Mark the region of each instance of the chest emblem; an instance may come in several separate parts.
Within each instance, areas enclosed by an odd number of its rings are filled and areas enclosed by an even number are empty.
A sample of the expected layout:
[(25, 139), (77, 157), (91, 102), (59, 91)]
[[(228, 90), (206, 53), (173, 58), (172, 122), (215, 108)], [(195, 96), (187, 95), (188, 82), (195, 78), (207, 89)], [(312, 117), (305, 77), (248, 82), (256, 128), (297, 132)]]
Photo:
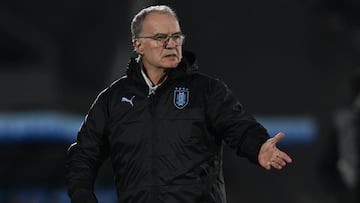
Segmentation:
[(133, 100), (135, 97), (134, 95), (131, 99), (125, 98), (127, 97), (122, 97), (121, 100), (121, 102), (129, 103), (132, 107), (134, 106), (133, 101)]
[(174, 106), (179, 109), (182, 109), (188, 104), (189, 100), (189, 89), (187, 88), (180, 87), (176, 87), (174, 91), (173, 100)]

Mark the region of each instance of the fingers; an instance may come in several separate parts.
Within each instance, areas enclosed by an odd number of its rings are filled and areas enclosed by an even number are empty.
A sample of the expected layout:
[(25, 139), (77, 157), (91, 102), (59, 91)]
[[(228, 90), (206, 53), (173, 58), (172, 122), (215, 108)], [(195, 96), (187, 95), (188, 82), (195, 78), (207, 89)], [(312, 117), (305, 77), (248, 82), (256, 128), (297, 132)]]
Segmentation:
[(283, 168), (283, 167), (287, 165), (286, 164), (285, 160), (282, 159), (278, 157), (276, 158), (275, 158), (269, 163), (268, 167), (265, 168), (268, 170), (272, 168), (278, 169), (279, 170)]
[(267, 165), (263, 166), (265, 169), (270, 170), (272, 168), (278, 169), (279, 170), (286, 166), (287, 164), (292, 162), (292, 160), (287, 154), (280, 151), (282, 153), (278, 153), (278, 155), (274, 155), (266, 164)]
[[(278, 153), (274, 156), (281, 158), (281, 159), (286, 161), (287, 163), (291, 163), (292, 161), (291, 157), (285, 153), (283, 151), (279, 150), (275, 147), (278, 151)], [(280, 132), (274, 136), (273, 139), (274, 144), (276, 145), (276, 143), (280, 141), (280, 140), (284, 138), (285, 134), (282, 132)]]
[(271, 163), (271, 167), (275, 168), (276, 169), (280, 170), (286, 165), (282, 165), (274, 161)]
[(284, 160), (288, 163), (292, 163), (292, 160), (290, 156), (285, 153), (281, 151), (280, 152), (278, 156), (280, 158), (283, 160)]
[(264, 166), (265, 169), (270, 170), (272, 168), (278, 169), (279, 170), (283, 168), (286, 164), (286, 162), (280, 159), (277, 160), (275, 159), (273, 160), (272, 161), (267, 163), (266, 166)]

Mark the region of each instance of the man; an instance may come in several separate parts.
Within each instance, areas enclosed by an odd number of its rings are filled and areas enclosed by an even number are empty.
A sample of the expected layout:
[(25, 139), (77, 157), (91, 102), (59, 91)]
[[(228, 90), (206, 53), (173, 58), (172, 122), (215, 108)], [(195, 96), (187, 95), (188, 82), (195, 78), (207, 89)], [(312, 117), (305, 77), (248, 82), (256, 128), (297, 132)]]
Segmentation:
[(133, 202), (200, 203), (225, 203), (226, 199), (222, 169), (222, 143), (228, 144), (239, 156), (243, 156), (267, 169), (275, 168), (280, 169), (292, 161), (290, 157), (276, 147), (276, 143), (284, 137), (283, 133), (277, 134), (274, 138), (270, 138), (266, 130), (250, 115), (244, 109), (224, 83), (198, 72), (194, 55), (181, 49), (184, 39), (177, 17), (173, 10), (166, 6), (152, 6), (142, 10), (134, 17), (131, 27), (134, 47), (139, 56), (130, 60), (126, 75), (101, 92), (91, 107), (77, 137), (77, 142), (70, 146), (68, 153), (66, 176), (68, 191), (73, 203), (80, 202), (97, 202), (93, 189), (94, 181), (98, 170), (104, 160), (109, 156), (112, 164), (119, 202), (129, 203)]

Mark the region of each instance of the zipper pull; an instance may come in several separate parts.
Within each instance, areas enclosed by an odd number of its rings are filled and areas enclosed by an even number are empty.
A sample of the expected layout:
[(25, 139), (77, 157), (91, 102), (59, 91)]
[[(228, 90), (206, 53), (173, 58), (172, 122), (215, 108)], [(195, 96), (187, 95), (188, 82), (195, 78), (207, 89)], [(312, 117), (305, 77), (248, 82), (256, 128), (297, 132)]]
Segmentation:
[(147, 95), (148, 98), (153, 95), (155, 95), (155, 90), (157, 89), (153, 88), (149, 88), (148, 97)]

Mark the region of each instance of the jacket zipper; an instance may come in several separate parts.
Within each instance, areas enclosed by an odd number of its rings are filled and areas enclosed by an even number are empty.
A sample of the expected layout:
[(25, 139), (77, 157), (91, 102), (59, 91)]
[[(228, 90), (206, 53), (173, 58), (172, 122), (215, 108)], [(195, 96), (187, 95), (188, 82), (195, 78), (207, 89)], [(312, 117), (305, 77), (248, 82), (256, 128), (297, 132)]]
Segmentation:
[(159, 185), (158, 182), (157, 175), (158, 177), (158, 171), (156, 170), (157, 166), (157, 154), (158, 154), (156, 145), (157, 141), (157, 133), (156, 131), (157, 127), (157, 123), (156, 119), (157, 119), (156, 111), (157, 101), (157, 97), (154, 91), (151, 95), (149, 90), (149, 94), (148, 96), (150, 104), (151, 123), (152, 129), (150, 136), (151, 136), (151, 172), (152, 182), (151, 193), (153, 196), (151, 202), (157, 202), (156, 197), (158, 196), (159, 192), (157, 185)]

